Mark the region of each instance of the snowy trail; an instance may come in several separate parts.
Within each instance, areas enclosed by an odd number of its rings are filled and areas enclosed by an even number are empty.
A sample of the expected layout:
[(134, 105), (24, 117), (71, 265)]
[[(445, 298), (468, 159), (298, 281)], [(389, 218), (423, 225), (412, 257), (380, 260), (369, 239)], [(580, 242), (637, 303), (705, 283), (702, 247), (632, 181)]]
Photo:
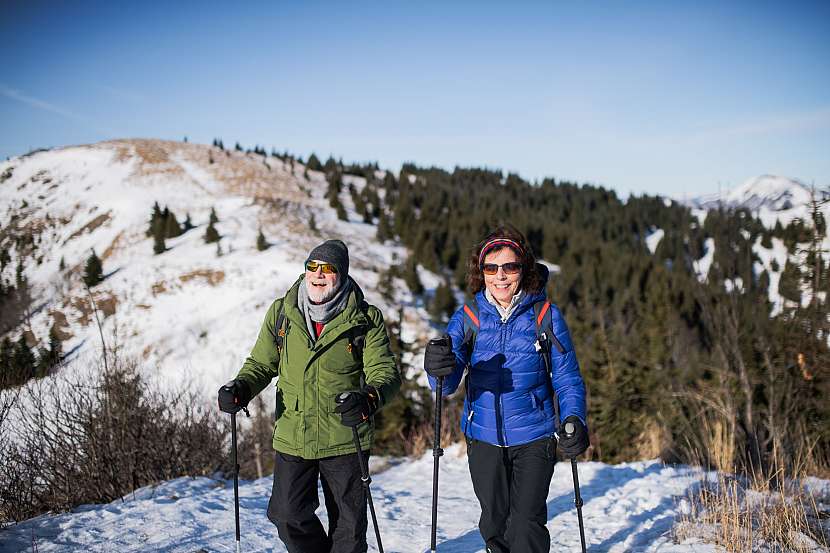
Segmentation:
[[(232, 481), (218, 481), (205, 478), (180, 478), (152, 488), (146, 488), (108, 505), (84, 506), (72, 513), (39, 517), (0, 531), (0, 553), (31, 551), (33, 534), (40, 553), (71, 551), (189, 553), (235, 551)], [(617, 465), (584, 462), (579, 465), (588, 551), (595, 552), (653, 551), (686, 552), (714, 551), (712, 546), (697, 544), (675, 545), (668, 533), (678, 510), (679, 501), (699, 473), (687, 467), (665, 467), (655, 460)], [(415, 461), (399, 463), (373, 477), (372, 490), (386, 552), (421, 552), (428, 548), (430, 534), (432, 458), (430, 453)], [(458, 454), (458, 446), (451, 446), (441, 461), (438, 548), (441, 553), (482, 553), (483, 545), (477, 527), (479, 511), (467, 468), (466, 456)], [(274, 528), (265, 516), (272, 480), (268, 477), (240, 484), (240, 508), (243, 552), (285, 552)], [(579, 551), (579, 538), (570, 467), (565, 463), (558, 464), (548, 496), (548, 524), (552, 538), (551, 551)], [(368, 529), (370, 551), (377, 551), (372, 528)], [(327, 525), (323, 507), (317, 512)]]

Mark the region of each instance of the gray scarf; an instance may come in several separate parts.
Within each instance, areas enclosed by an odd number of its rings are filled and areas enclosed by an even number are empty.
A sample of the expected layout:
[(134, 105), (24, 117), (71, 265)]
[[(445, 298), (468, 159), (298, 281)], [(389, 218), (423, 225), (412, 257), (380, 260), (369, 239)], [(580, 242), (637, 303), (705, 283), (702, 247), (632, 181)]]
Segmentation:
[(315, 322), (326, 324), (342, 311), (346, 306), (352, 287), (351, 279), (347, 277), (347, 279), (330, 299), (324, 303), (320, 304), (313, 304), (310, 300), (307, 289), (305, 279), (301, 281), (298, 291), (298, 307), (304, 316), (309, 335), (316, 341)]

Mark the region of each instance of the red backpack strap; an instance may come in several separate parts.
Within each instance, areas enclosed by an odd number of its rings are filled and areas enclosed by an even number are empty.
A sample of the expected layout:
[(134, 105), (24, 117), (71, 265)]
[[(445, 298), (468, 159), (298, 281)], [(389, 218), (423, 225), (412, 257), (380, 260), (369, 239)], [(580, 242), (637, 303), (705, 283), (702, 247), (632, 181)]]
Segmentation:
[(468, 355), (471, 358), (477, 335), (480, 327), (479, 312), (476, 300), (473, 297), (473, 300), (465, 302), (463, 309), (464, 311), (464, 340), (463, 345), (466, 346)]
[(561, 354), (565, 353), (565, 349), (553, 332), (551, 312), (552, 314), (551, 303), (547, 300), (540, 300), (534, 304), (536, 334), (540, 344), (544, 344), (548, 339)]

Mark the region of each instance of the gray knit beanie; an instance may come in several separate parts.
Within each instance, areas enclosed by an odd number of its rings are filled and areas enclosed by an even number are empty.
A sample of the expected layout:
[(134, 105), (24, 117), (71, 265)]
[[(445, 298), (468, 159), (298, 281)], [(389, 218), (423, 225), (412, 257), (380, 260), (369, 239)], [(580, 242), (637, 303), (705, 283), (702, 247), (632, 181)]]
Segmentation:
[(349, 267), (349, 258), (348, 249), (345, 243), (340, 240), (327, 240), (313, 249), (309, 254), (306, 261), (318, 260), (324, 262), (334, 265), (343, 282), (348, 275)]

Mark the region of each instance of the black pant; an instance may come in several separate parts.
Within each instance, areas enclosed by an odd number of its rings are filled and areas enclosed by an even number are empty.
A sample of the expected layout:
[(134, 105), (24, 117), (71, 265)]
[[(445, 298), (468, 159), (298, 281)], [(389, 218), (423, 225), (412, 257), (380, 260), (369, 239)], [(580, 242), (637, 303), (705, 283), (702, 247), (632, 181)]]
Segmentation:
[[(311, 460), (277, 452), (275, 465), (273, 489), (268, 508), (268, 517), (277, 527), (279, 536), (290, 553), (365, 553), (367, 549), (366, 535), (367, 527), (366, 501), (365, 489), (361, 480), (361, 471), (357, 455), (351, 454)], [(329, 530), (327, 535), (315, 512), (319, 505), (317, 486), (318, 474), (321, 480), (329, 522)], [(368, 451), (363, 454), (368, 458)]]
[(468, 459), (474, 490), (482, 509), (479, 525), (480, 532), (485, 542), (492, 544), (494, 551), (504, 550), (513, 553), (535, 553), (548, 552), (550, 548), (550, 536), (546, 527), (547, 515), (547, 496), (554, 468), (556, 443), (554, 438), (550, 437), (519, 446), (499, 447), (484, 442), (468, 439)]

